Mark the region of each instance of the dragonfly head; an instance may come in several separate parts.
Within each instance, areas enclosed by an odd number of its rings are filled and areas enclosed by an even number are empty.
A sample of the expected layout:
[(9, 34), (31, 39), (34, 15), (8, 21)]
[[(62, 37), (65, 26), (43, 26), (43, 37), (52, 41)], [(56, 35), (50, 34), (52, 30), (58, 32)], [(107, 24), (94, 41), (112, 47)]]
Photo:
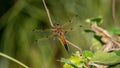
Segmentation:
[(54, 26), (60, 26), (60, 24), (56, 23), (58, 24), (54, 24)]
[(52, 28), (57, 29), (61, 28), (60, 24), (54, 24), (54, 27)]

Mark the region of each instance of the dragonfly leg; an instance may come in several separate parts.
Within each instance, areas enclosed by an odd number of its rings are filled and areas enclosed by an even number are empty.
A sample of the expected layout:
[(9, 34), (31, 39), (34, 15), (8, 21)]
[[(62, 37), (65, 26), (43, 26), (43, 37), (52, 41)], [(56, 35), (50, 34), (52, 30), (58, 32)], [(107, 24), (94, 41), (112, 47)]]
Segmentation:
[(65, 34), (66, 33), (75, 29), (71, 28), (67, 30), (65, 30)]
[(74, 20), (77, 16), (78, 18), (78, 15), (75, 15), (75, 16), (68, 20), (68, 22), (67, 22), (63, 25), (62, 26), (62, 27), (66, 27), (70, 25)]

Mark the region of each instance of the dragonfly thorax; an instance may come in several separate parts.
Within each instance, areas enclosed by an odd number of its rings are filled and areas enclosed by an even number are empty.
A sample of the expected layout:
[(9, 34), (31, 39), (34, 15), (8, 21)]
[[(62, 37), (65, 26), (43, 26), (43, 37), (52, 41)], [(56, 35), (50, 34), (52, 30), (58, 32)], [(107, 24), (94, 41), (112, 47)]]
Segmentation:
[(63, 29), (63, 27), (58, 24), (57, 23), (54, 27), (54, 29), (55, 35), (60, 36), (61, 35), (63, 35), (67, 32)]

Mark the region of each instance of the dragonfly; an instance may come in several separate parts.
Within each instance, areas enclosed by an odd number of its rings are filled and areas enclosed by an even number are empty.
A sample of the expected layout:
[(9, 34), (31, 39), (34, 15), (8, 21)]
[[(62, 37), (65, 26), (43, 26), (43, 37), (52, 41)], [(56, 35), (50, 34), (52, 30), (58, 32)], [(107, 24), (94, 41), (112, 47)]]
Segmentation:
[[(68, 25), (71, 25), (71, 23), (73, 21), (74, 18), (72, 18), (72, 20), (69, 20), (69, 22), (65, 23), (65, 24), (61, 25), (57, 23), (57, 24), (54, 24), (54, 26), (51, 29), (45, 29), (46, 30), (36, 29), (32, 31), (37, 34), (36, 35), (41, 35), (41, 36), (35, 36), (38, 37), (38, 40), (40, 41), (45, 39), (49, 39), (49, 38), (57, 37), (60, 41), (61, 42), (67, 52), (69, 52), (68, 44), (67, 44), (67, 41), (66, 41), (67, 39), (66, 39), (66, 34), (79, 28), (73, 28), (69, 26), (68, 28), (70, 28), (70, 29), (66, 29)], [(39, 38), (41, 38), (40, 40)], [(42, 35), (44, 35), (42, 36)], [(64, 28), (65, 27), (65, 28)]]
[(58, 36), (61, 42), (67, 51), (68, 51), (68, 48), (65, 36), (66, 31), (58, 24), (56, 24), (55, 26), (54, 24), (54, 29), (53, 29), (55, 33), (56, 36)]
[[(59, 24), (58, 23), (53, 25), (49, 12), (49, 11), (46, 5), (44, 0), (42, 0), (46, 10), (50, 23), (52, 28), (47, 30), (41, 31), (43, 30), (34, 30), (34, 32), (43, 32), (47, 31), (46, 33), (48, 33), (48, 31), (52, 31), (53, 31), (55, 37), (56, 35), (64, 47), (67, 52), (69, 51), (66, 37), (65, 36), (66, 32), (67, 34), (68, 32), (73, 30), (73, 28), (68, 29), (70, 30), (65, 30), (64, 27), (66, 27), (72, 23), (75, 17), (76, 19), (77, 15), (76, 15), (72, 18), (66, 23), (62, 26)], [(53, 35), (50, 35), (45, 38), (53, 37)], [(81, 26), (80, 25), (80, 27), (81, 27)]]

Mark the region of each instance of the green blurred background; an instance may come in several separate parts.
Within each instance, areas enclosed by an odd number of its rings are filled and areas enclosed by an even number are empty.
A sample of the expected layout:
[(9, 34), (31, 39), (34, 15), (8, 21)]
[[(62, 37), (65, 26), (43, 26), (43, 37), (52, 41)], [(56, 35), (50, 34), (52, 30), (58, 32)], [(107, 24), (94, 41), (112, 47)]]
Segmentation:
[[(57, 38), (53, 37), (46, 38), (47, 36), (51, 36), (54, 34), (50, 31), (46, 31), (46, 29), (50, 29), (51, 28), (45, 9), (43, 5), (42, 0), (0, 0), (0, 52), (1, 52), (10, 56), (22, 62), (27, 65), (31, 68), (62, 68), (62, 64), (60, 61), (56, 61), (58, 60), (62, 57), (68, 58), (70, 55), (66, 52), (64, 48), (60, 42)], [(102, 16), (104, 21), (102, 25), (100, 25), (106, 29), (108, 29), (113, 27), (117, 27), (114, 24), (112, 14), (112, 0), (45, 0), (50, 12), (54, 24), (57, 23), (63, 25), (68, 22), (69, 23), (68, 21), (74, 17), (75, 17), (72, 23), (72, 24), (67, 25), (63, 28), (68, 29), (73, 28), (77, 28), (76, 30), (70, 31), (66, 34), (66, 38), (70, 41), (84, 50), (89, 50), (89, 46), (91, 46), (92, 33), (86, 33), (85, 34), (84, 29), (88, 29), (90, 28), (90, 24), (89, 24), (84, 21), (88, 18)], [(14, 62), (8, 60), (2, 57), (0, 57), (0, 68), (23, 68), (23, 67)], [(116, 0), (116, 16), (119, 23), (120, 20), (120, 6), (120, 0)], [(69, 47), (70, 53), (74, 52), (77, 50), (76, 49), (70, 46)], [(37, 32), (32, 31), (34, 30), (34, 29), (39, 29), (43, 31)], [(76, 18), (75, 15), (79, 15)], [(117, 24), (119, 27), (120, 23)], [(82, 25), (82, 27), (79, 26)]]

